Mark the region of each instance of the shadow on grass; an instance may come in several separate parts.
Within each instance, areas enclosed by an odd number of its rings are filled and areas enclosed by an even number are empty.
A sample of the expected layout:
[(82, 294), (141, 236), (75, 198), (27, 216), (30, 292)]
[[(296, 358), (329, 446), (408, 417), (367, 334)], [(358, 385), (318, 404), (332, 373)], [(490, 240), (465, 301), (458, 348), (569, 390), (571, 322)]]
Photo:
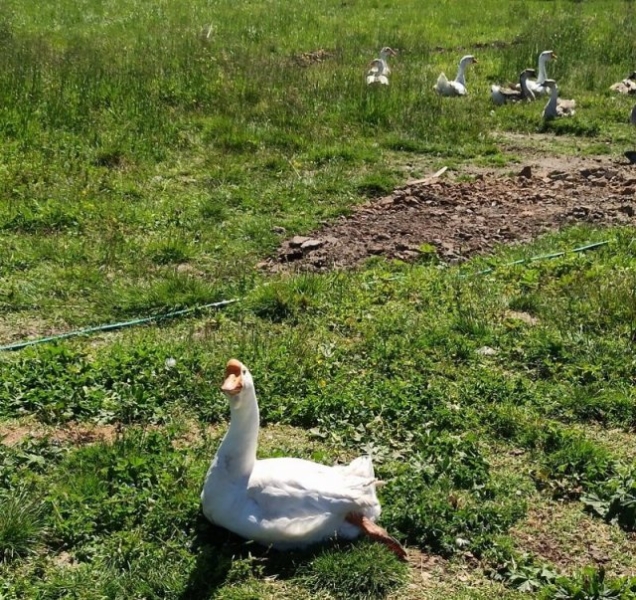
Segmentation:
[(304, 579), (311, 570), (315, 560), (328, 554), (347, 555), (366, 542), (352, 542), (336, 540), (313, 545), (309, 548), (290, 551), (278, 551), (244, 539), (222, 528), (210, 524), (200, 512), (196, 522), (192, 551), (196, 556), (196, 562), (180, 600), (202, 600), (210, 598), (220, 587), (245, 581), (251, 577), (264, 578), (274, 577), (278, 580)]
[(232, 565), (233, 558), (247, 553), (245, 548), (246, 542), (229, 531), (211, 524), (207, 521), (200, 511), (195, 526), (195, 533), (192, 545), (192, 552), (196, 554), (196, 560), (195, 565), (189, 576), (187, 585), (183, 593), (180, 597), (181, 600), (202, 600), (209, 597), (225, 583)]

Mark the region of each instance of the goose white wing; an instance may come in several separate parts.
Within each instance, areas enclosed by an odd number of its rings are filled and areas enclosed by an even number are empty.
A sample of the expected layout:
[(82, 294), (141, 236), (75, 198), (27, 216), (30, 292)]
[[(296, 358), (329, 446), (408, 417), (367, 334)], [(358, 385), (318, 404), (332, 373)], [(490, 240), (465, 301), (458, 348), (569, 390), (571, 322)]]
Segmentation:
[(379, 83), (383, 85), (388, 85), (389, 81), (387, 76), (390, 72), (387, 65), (380, 59), (375, 59), (370, 63), (370, 67), (367, 72), (366, 79), (367, 85), (375, 83)]
[(280, 458), (257, 461), (249, 480), (247, 492), (248, 502), (246, 507), (248, 514), (244, 515), (250, 526), (258, 528), (255, 538), (264, 543), (272, 543), (280, 549), (305, 545), (337, 533), (348, 538), (356, 537), (359, 530), (344, 520), (349, 512), (361, 513), (374, 521), (379, 515), (381, 510), (375, 492), (375, 480), (370, 459), (363, 456), (349, 465), (330, 467), (295, 458)]
[(372, 85), (370, 84), (378, 83), (382, 85), (389, 85), (389, 81), (387, 77), (384, 75), (367, 75), (366, 79), (367, 85)]
[(460, 96), (467, 95), (467, 90), (465, 86), (460, 83), (456, 81), (451, 81), (453, 82), (449, 82), (452, 92), (448, 95), (453, 95)]
[(357, 509), (369, 508), (377, 504), (375, 493), (375, 479), (372, 474), (364, 476), (356, 469), (355, 464), (341, 467), (330, 467), (295, 458), (278, 458), (257, 461), (248, 483), (248, 494), (268, 516), (273, 517), (278, 515), (292, 517), (317, 513), (327, 510), (343, 513)]
[[(549, 94), (549, 90), (543, 83), (539, 83), (535, 80), (531, 79), (528, 79), (526, 84), (529, 91), (536, 95), (545, 95)], [(521, 88), (520, 84), (517, 84), (519, 91)]]
[(443, 96), (462, 96), (467, 94), (466, 87), (457, 81), (449, 81), (445, 74), (441, 73), (438, 77), (437, 81), (433, 89), (439, 94)]
[(448, 87), (449, 82), (447, 78), (443, 72), (439, 76), (433, 89), (440, 94), (444, 94)]

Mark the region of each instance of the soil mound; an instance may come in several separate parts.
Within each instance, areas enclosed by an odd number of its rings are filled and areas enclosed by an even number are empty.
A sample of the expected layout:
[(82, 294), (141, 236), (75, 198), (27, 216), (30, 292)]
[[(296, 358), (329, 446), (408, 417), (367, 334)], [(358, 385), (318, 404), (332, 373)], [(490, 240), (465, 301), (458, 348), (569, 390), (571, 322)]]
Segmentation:
[(441, 259), (447, 262), (458, 262), (478, 253), (487, 253), (500, 243), (527, 242), (541, 234), (571, 224), (585, 222), (596, 224), (636, 224), (636, 168), (624, 165), (590, 163), (588, 167), (579, 165), (573, 170), (552, 170), (526, 166), (514, 176), (503, 177), (495, 173), (481, 173), (470, 181), (454, 181), (448, 178), (434, 177), (411, 182), (397, 189), (389, 196), (371, 201), (356, 208), (350, 216), (344, 217), (306, 237), (297, 236), (282, 243), (275, 256), (261, 266), (273, 271), (323, 271), (356, 266), (372, 255), (377, 255), (414, 261), (433, 244)]

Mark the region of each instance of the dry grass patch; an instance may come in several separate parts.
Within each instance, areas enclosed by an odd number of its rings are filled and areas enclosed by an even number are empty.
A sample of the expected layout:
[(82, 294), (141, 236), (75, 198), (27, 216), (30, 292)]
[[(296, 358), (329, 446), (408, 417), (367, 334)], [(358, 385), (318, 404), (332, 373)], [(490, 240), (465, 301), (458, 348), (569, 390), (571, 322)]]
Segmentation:
[(123, 430), (121, 424), (109, 425), (102, 425), (87, 423), (76, 423), (72, 422), (59, 426), (49, 426), (33, 421), (14, 420), (0, 424), (0, 444), (11, 447), (17, 445), (27, 438), (38, 439), (47, 438), (58, 444), (79, 446), (103, 441), (112, 442), (118, 434)]
[[(57, 426), (45, 425), (33, 419), (15, 419), (0, 423), (0, 444), (10, 447), (16, 446), (26, 439), (47, 439), (61, 445), (80, 446), (100, 442), (112, 443), (118, 436), (131, 429), (162, 430), (169, 426), (141, 425), (126, 426), (120, 423), (103, 425), (83, 422), (71, 422)], [(261, 428), (259, 438), (259, 454), (269, 454), (289, 450), (290, 454), (302, 448), (305, 454), (324, 450), (324, 445), (318, 441), (308, 432), (302, 429), (286, 425), (272, 424)], [(185, 448), (199, 444), (206, 438), (213, 442), (220, 440), (227, 430), (229, 424), (202, 424), (192, 420), (184, 420), (170, 426), (176, 427), (173, 441), (174, 447)], [(337, 455), (333, 462), (339, 462), (352, 459), (350, 457)]]
[(588, 423), (581, 430), (587, 437), (596, 443), (608, 449), (614, 456), (623, 461), (629, 463), (636, 462), (636, 433), (616, 428), (612, 429), (608, 429), (598, 424)]
[(27, 316), (21, 313), (9, 313), (0, 317), (0, 345), (7, 345), (41, 337), (63, 333), (70, 329), (69, 325), (62, 319), (58, 317), (53, 322), (31, 314)]

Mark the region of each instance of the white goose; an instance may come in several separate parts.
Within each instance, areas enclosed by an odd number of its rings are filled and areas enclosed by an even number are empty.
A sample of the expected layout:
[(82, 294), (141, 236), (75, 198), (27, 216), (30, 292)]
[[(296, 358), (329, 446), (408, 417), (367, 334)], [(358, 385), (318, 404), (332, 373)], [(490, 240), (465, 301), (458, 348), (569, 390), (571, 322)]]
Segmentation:
[(528, 88), (527, 83), (528, 78), (532, 76), (536, 76), (536, 70), (528, 68), (523, 71), (520, 75), (520, 90), (507, 88), (497, 85), (491, 85), (491, 98), (496, 105), (502, 105), (508, 102), (512, 102), (524, 100), (534, 101), (536, 98), (533, 92)]
[(388, 85), (389, 83), (388, 77), (391, 72), (387, 62), (388, 56), (396, 56), (397, 52), (388, 46), (381, 49), (379, 57), (369, 63), (366, 78), (367, 85), (378, 83), (384, 85)]
[(610, 86), (609, 90), (623, 94), (636, 94), (636, 70), (627, 77), (621, 81), (614, 84)]
[(549, 89), (544, 85), (547, 78), (546, 62), (552, 61), (557, 59), (557, 55), (551, 50), (547, 50), (540, 53), (538, 60), (538, 76), (536, 80), (528, 79), (527, 82), (528, 89), (536, 95), (545, 95), (549, 93)]
[(439, 94), (443, 96), (463, 96), (467, 94), (465, 79), (465, 70), (468, 65), (478, 63), (477, 59), (471, 55), (466, 55), (460, 60), (458, 72), (455, 80), (449, 81), (445, 74), (442, 72), (439, 76), (433, 89)]
[(212, 522), (248, 539), (280, 549), (301, 547), (336, 536), (352, 539), (363, 533), (385, 544), (401, 559), (407, 555), (401, 545), (375, 522), (381, 511), (375, 489), (379, 483), (375, 478), (371, 458), (367, 456), (357, 458), (348, 465), (328, 466), (296, 458), (277, 458), (257, 460), (256, 453), (259, 428), (259, 411), (252, 377), (248, 369), (238, 360), (232, 359), (227, 363), (224, 382), (221, 389), (229, 399), (231, 414), (230, 426), (210, 466), (204, 484), (201, 497), (203, 514)]
[(543, 111), (543, 118), (547, 120), (559, 117), (571, 116), (575, 114), (575, 108), (576, 104), (575, 100), (566, 100), (558, 98), (558, 89), (555, 80), (550, 79), (546, 79), (544, 83), (545, 87), (550, 91), (550, 98)]

